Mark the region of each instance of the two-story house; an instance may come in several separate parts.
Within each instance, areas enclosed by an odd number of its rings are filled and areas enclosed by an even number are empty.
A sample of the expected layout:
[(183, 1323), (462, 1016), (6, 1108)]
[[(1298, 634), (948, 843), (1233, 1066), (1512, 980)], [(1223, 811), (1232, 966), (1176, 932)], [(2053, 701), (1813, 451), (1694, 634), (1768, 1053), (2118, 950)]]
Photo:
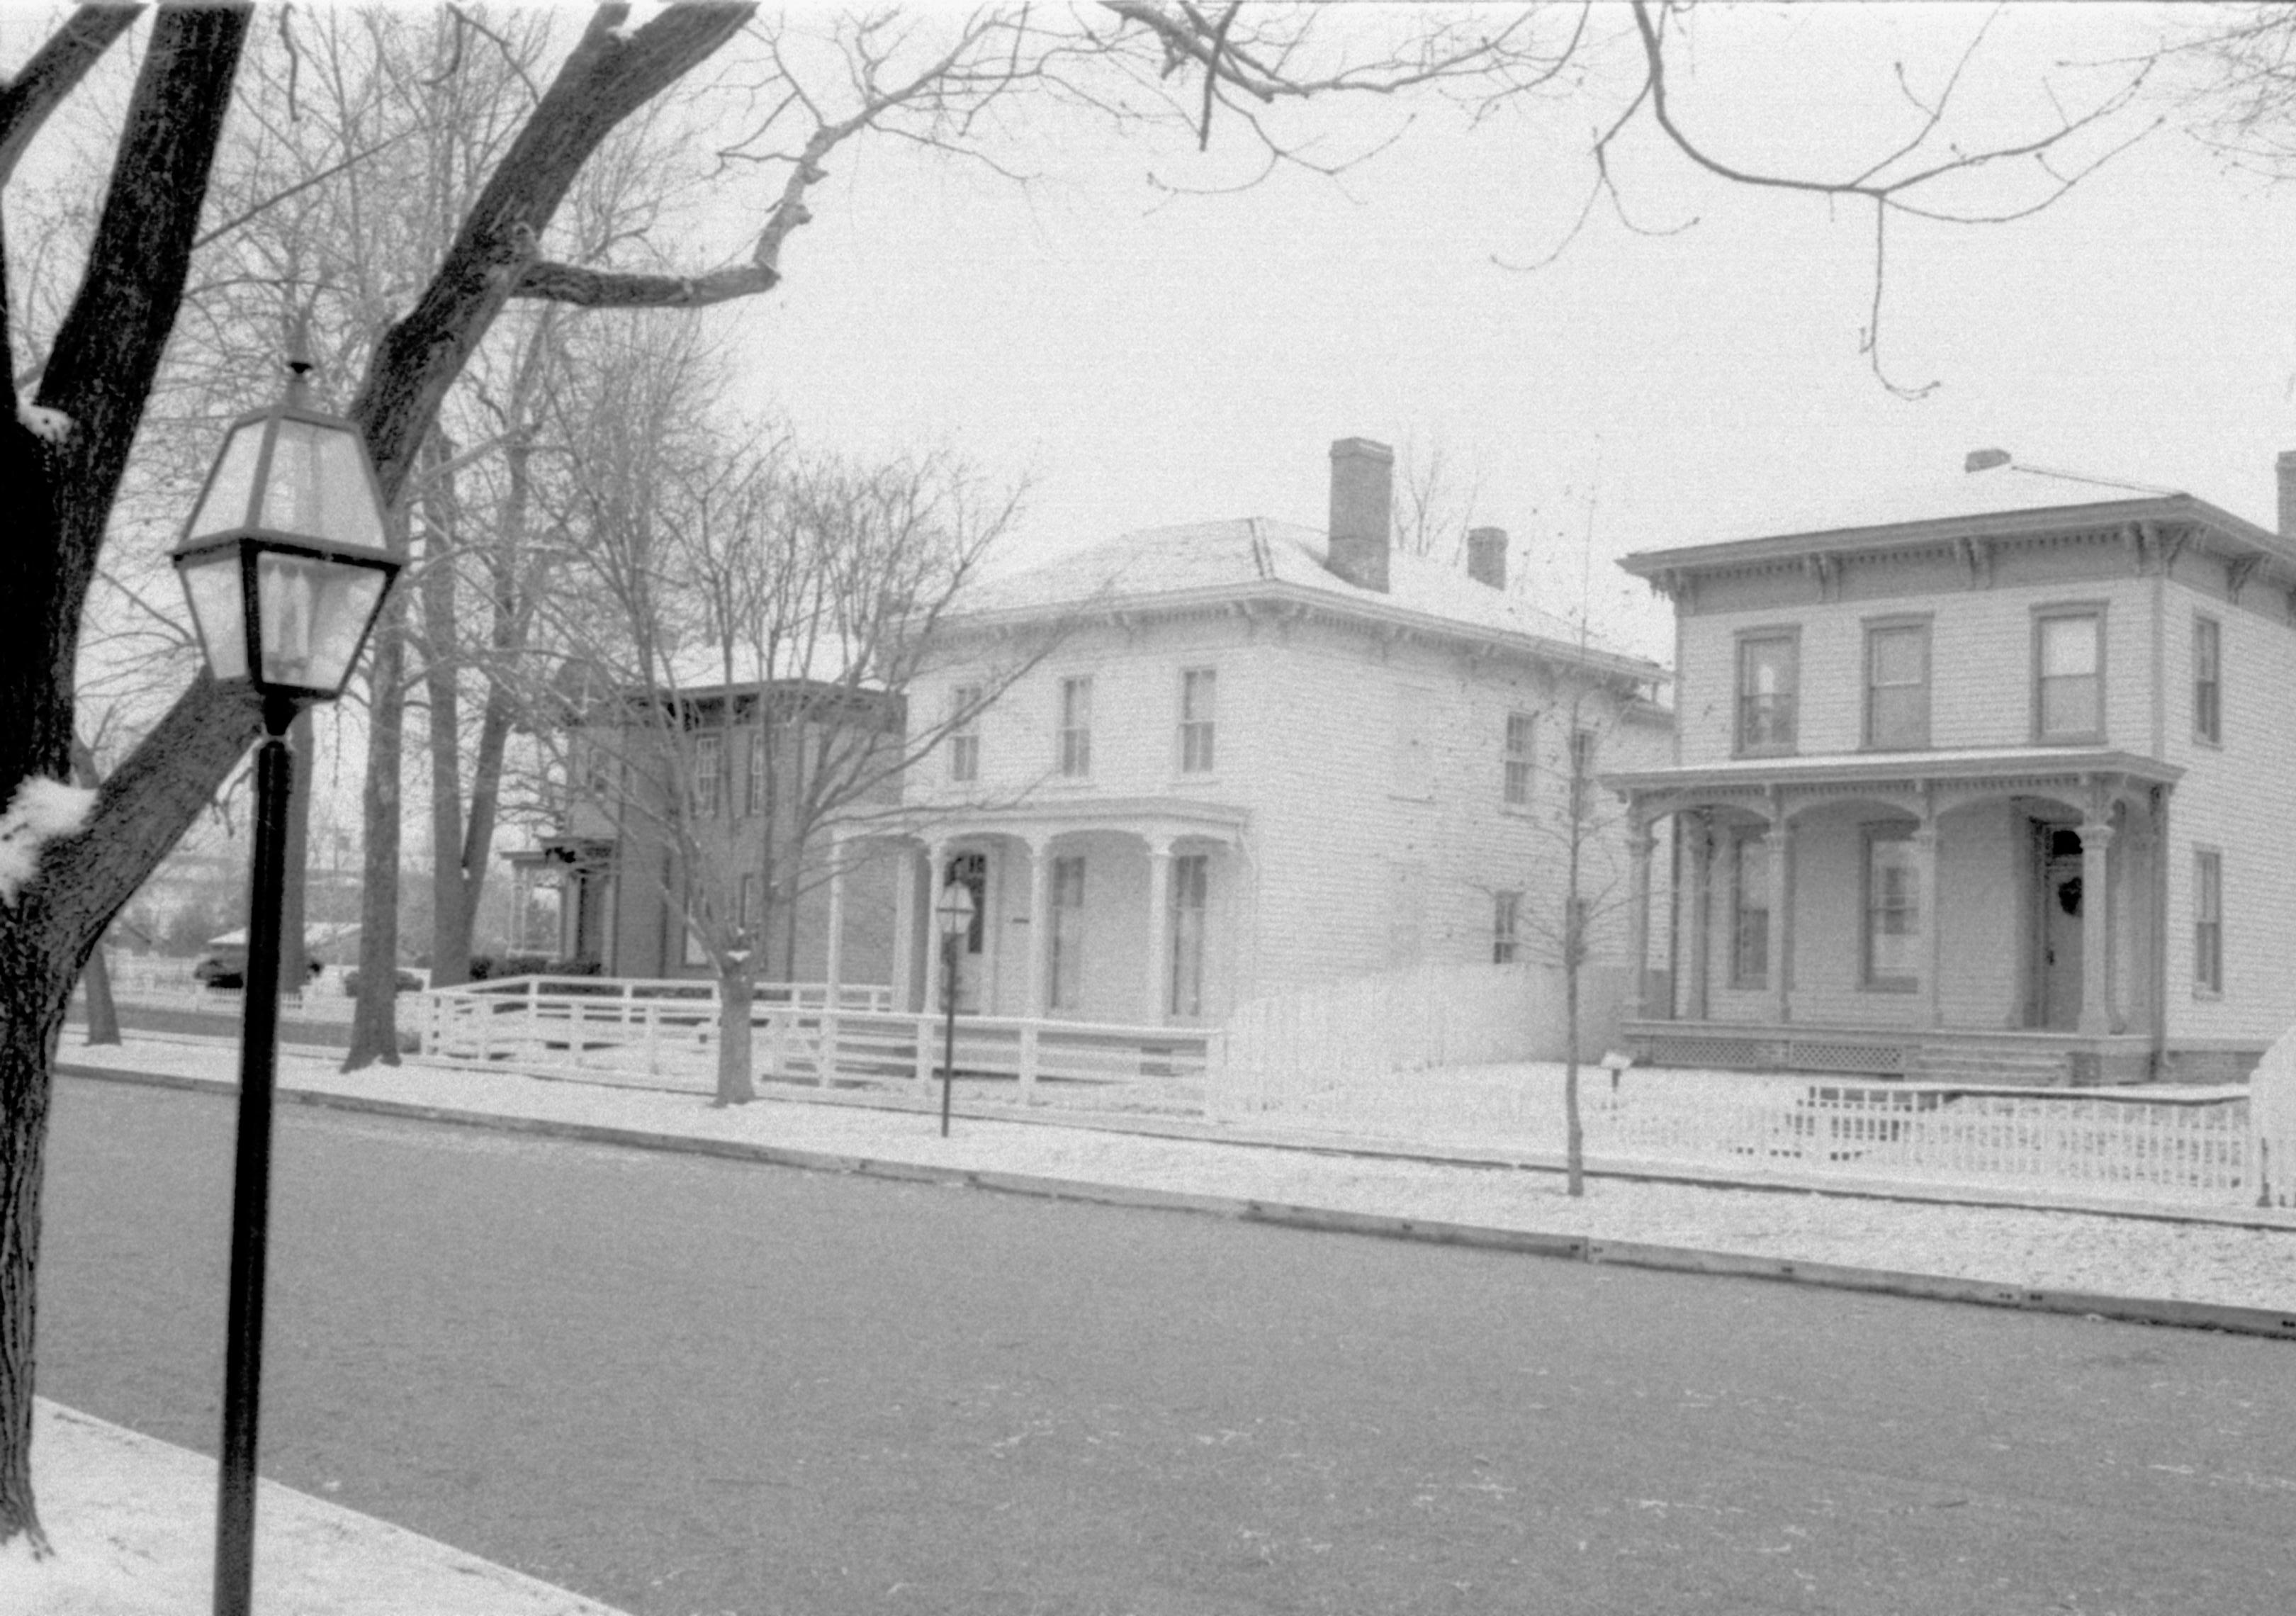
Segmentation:
[[(891, 773), (855, 761), (877, 736), (898, 737), (905, 707), (895, 694), (793, 678), (711, 683), (705, 672), (671, 689), (589, 698), (561, 740), (565, 754), (559, 830), (530, 851), (510, 853), (518, 909), (555, 919), (551, 938), (521, 930), (523, 946), (610, 975), (651, 979), (709, 976), (714, 972), (697, 925), (730, 927), (750, 942), (761, 977), (778, 981), (884, 982), (890, 964), (891, 872), (870, 842), (840, 841), (831, 821), (865, 817), (898, 799)], [(537, 906), (531, 893), (555, 888), (557, 902)], [(825, 789), (835, 812), (819, 808)]]
[(1959, 479), (1789, 532), (1636, 554), (1622, 563), (1673, 600), (1677, 625), (1677, 751), (1669, 767), (1611, 771), (1635, 823), (1644, 867), (1661, 845), (1682, 875), (1672, 903), (1644, 907), (1632, 947), (1673, 974), (1628, 1022), (1638, 1052), (1662, 1063), (1798, 1068), (2047, 1083), (2236, 1077), (2296, 1016), (2296, 870), (2276, 844), (2296, 783), (2296, 737), (2277, 704), (2296, 685), (2296, 457), (2281, 457), (2283, 534), (2267, 531), (2189, 495), (2025, 471), (1988, 450)]
[[(1332, 446), (1329, 530), (1250, 518), (1136, 532), (986, 587), (940, 626), (938, 654), (909, 690), (911, 715), (974, 714), (905, 778), (908, 873), (898, 883), (895, 1003), (920, 1006), (940, 964), (940, 938), (927, 920), (936, 890), (951, 879), (972, 886), (978, 912), (958, 959), (963, 1004), (988, 1012), (1160, 1026), (1212, 1024), (1251, 997), (1423, 964), (1537, 958), (1561, 923), (1563, 852), (1557, 820), (1572, 767), (1657, 766), (1669, 755), (1669, 716), (1656, 701), (1663, 669), (1606, 646), (1506, 589), (1506, 534), (1477, 529), (1464, 571), (1392, 546), (1390, 449), (1349, 438)], [(1623, 882), (1625, 838), (1615, 814), (1592, 826), (1587, 860), (1592, 894)], [(1054, 647), (1016, 677), (996, 672), (1017, 638), (1050, 634)], [(1602, 941), (1612, 964), (1623, 956), (1623, 924), (1608, 924)]]

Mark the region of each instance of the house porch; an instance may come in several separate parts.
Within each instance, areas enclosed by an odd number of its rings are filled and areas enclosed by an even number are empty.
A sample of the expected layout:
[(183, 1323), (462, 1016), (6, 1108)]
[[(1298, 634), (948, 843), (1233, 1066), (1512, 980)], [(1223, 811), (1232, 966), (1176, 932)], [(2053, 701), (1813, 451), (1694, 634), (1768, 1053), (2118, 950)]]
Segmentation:
[[(1624, 1033), (1636, 1057), (1659, 1064), (1838, 1071), (1962, 1082), (2133, 1082), (2151, 1075), (2164, 1041), (2165, 841), (2175, 768), (2124, 754), (2031, 749), (1921, 756), (1752, 759), (1613, 778), (1635, 825), (1630, 952), (1644, 990), (1628, 1007)], [(1671, 911), (1653, 915), (1647, 899), (1661, 833), (1677, 876)]]

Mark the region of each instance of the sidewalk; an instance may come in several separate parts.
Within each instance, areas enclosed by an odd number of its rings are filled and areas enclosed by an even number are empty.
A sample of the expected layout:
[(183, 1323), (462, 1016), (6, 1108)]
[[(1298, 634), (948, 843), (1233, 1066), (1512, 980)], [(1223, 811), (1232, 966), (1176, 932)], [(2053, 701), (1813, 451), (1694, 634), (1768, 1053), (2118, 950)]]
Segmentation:
[[(34, 1481), (41, 1513), (55, 1554), (35, 1563), (20, 1541), (0, 1554), (0, 1612), (51, 1616), (196, 1616), (211, 1609), (217, 1474), (214, 1460), (40, 1399), (35, 1414)], [(610, 1608), (383, 1522), (266, 1481), (258, 1493), (254, 1604), (257, 1611), (296, 1616), (619, 1616)]]

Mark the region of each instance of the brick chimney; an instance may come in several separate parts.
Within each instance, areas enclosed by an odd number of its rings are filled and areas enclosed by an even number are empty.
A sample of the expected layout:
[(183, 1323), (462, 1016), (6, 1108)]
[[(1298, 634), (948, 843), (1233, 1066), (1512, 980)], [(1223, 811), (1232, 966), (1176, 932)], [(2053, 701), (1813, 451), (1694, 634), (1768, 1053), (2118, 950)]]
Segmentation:
[(1393, 452), (1389, 446), (1361, 438), (1335, 439), (1331, 447), (1330, 511), (1327, 566), (1336, 576), (1362, 587), (1385, 594), (1389, 589)]
[(2296, 450), (2282, 451), (2276, 458), (2278, 503), (2277, 511), (2277, 531), (2283, 537), (2296, 537)]
[(1505, 529), (1494, 527), (1480, 527), (1469, 529), (1467, 536), (1467, 571), (1470, 578), (1492, 588), (1503, 591), (1506, 586), (1507, 555), (1507, 534)]

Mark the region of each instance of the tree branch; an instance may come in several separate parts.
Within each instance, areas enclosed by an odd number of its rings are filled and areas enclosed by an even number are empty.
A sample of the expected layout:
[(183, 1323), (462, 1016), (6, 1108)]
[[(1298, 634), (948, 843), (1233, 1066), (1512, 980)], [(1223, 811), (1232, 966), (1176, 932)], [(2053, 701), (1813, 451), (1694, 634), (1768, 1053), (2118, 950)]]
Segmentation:
[(72, 12), (0, 93), (0, 185), (7, 180), (49, 115), (66, 99), (111, 44), (128, 29), (143, 9), (141, 4), (85, 4)]

